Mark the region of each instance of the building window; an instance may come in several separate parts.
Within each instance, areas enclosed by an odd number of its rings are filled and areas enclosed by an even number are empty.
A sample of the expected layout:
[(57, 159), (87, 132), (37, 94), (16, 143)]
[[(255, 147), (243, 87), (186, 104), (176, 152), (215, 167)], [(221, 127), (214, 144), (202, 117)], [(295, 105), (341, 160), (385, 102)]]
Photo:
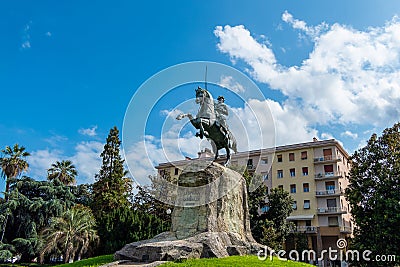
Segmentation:
[(336, 199), (327, 199), (326, 202), (327, 200), (327, 205), (328, 209), (331, 208), (332, 210), (337, 207), (337, 203)]
[(283, 191), (284, 189), (283, 190), (283, 185), (278, 185), (278, 189)]
[(160, 176), (164, 176), (165, 174), (165, 170), (159, 170), (159, 172)]
[(269, 194), (269, 187), (266, 187), (266, 194)]
[(265, 173), (261, 173), (262, 176), (264, 180), (268, 180), (268, 173), (264, 172)]
[(304, 176), (308, 176), (308, 167), (303, 167), (302, 170), (302, 175)]
[(328, 217), (328, 226), (336, 226), (340, 225), (338, 223), (338, 217), (336, 216), (334, 217)]
[(290, 193), (296, 193), (296, 185), (295, 184), (291, 184), (290, 187)]
[(252, 169), (253, 167), (253, 159), (248, 159), (247, 163), (247, 167), (248, 169)]
[(329, 182), (325, 182), (325, 187), (327, 192), (328, 190), (328, 194), (331, 193), (333, 194), (335, 190), (335, 182), (333, 181), (327, 181)]
[(301, 158), (302, 160), (306, 160), (307, 158), (307, 151), (303, 151), (302, 153), (301, 151)]
[(325, 176), (329, 177), (330, 176), (334, 176), (333, 164), (332, 166), (332, 164), (330, 165), (324, 165), (324, 168)]
[(323, 149), (324, 160), (332, 160), (332, 149), (330, 148), (328, 149)]
[(303, 192), (309, 192), (309, 183), (303, 183)]
[(290, 175), (291, 177), (295, 177), (295, 168), (291, 168), (293, 169), (290, 169)]
[(293, 210), (297, 210), (297, 201), (294, 201), (292, 205)]
[(303, 208), (306, 209), (310, 209), (310, 200), (304, 200), (304, 204)]
[(262, 158), (261, 160), (261, 164), (268, 164), (268, 158)]
[(281, 155), (277, 155), (277, 160), (278, 162), (282, 162), (283, 160), (282, 159), (282, 155), (280, 154)]
[(179, 171), (179, 169), (177, 168), (175, 168), (174, 173), (174, 175), (178, 175)]
[(277, 173), (277, 177), (279, 178), (283, 178), (283, 170), (278, 170)]
[(289, 161), (295, 161), (295, 154), (293, 153), (289, 153)]

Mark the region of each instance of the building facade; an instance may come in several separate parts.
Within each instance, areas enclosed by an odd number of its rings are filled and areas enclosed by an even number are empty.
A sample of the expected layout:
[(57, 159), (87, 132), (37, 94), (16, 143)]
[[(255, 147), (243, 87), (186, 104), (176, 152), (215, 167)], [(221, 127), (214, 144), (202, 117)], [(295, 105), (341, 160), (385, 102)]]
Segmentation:
[[(337, 239), (349, 237), (352, 233), (353, 226), (351, 220), (349, 205), (344, 196), (344, 191), (348, 185), (348, 175), (350, 168), (349, 156), (339, 142), (333, 139), (319, 141), (315, 139), (311, 142), (302, 143), (237, 153), (232, 155), (231, 165), (246, 166), (250, 173), (261, 175), (268, 189), (275, 188), (281, 188), (289, 192), (295, 201), (293, 206), (294, 210), (287, 220), (293, 222), (295, 226), (294, 232), (304, 233), (307, 237), (310, 249), (319, 252), (330, 247), (335, 250)], [(157, 168), (160, 175), (168, 174), (172, 182), (176, 181), (183, 166), (187, 164), (186, 160), (160, 164)], [(199, 153), (199, 158), (189, 160), (200, 160), (204, 158), (213, 157), (212, 152), (207, 149)], [(268, 207), (262, 207), (263, 211)]]

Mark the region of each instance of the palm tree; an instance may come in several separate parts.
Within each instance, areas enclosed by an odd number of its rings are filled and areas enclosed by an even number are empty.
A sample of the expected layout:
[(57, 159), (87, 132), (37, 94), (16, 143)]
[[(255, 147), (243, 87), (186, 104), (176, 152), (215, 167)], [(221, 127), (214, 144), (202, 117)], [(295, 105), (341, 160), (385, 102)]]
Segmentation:
[(73, 261), (76, 255), (79, 261), (81, 257), (84, 253), (86, 253), (91, 243), (100, 240), (95, 229), (96, 225), (95, 219), (90, 208), (78, 204), (65, 212), (59, 217), (52, 218), (49, 226), (43, 230), (41, 235), (44, 241), (44, 246), (41, 252), (41, 259), (42, 261), (45, 254), (56, 253), (59, 251), (63, 251), (63, 259), (65, 263)]
[(23, 146), (19, 147), (16, 143), (13, 147), (7, 146), (1, 151), (3, 155), (0, 159), (1, 172), (1, 176), (6, 180), (6, 198), (10, 188), (10, 179), (15, 178), (28, 169), (29, 165), (25, 159), (28, 156), (30, 156), (30, 153), (26, 152)]
[(52, 164), (50, 169), (48, 169), (48, 178), (50, 181), (56, 179), (54, 178), (58, 178), (64, 185), (71, 185), (76, 183), (76, 181), (75, 177), (77, 176), (77, 172), (75, 167), (70, 160), (64, 160), (60, 162), (56, 161), (57, 162)]
[[(22, 172), (27, 170), (29, 166), (25, 158), (31, 154), (25, 151), (25, 147), (15, 144), (12, 149), (10, 146), (6, 146), (5, 149), (1, 150), (2, 156), (0, 159), (1, 177), (6, 180), (5, 197), (6, 202), (8, 202), (9, 196), (10, 187), (11, 179), (19, 176)], [(5, 211), (5, 217), (3, 222), (0, 244), (3, 240), (7, 223), (9, 212)]]

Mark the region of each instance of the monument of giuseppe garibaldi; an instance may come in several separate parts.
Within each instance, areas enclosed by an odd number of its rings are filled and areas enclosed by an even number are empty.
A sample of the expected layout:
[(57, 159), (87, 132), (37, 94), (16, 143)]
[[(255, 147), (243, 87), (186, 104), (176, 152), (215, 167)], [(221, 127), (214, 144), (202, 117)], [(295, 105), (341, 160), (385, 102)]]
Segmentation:
[[(115, 259), (142, 262), (172, 261), (193, 258), (225, 257), (235, 255), (258, 254), (256, 253), (265, 247), (255, 241), (251, 233), (249, 211), (247, 197), (246, 181), (241, 174), (215, 162), (203, 159), (191, 160), (179, 176), (177, 182), (180, 192), (169, 192), (176, 195), (175, 201), (176, 205), (172, 212), (172, 225), (170, 231), (162, 233), (151, 239), (134, 242), (126, 245), (114, 255)], [(196, 134), (199, 138), (207, 138), (212, 144), (216, 160), (218, 156), (218, 150), (224, 148), (226, 152), (226, 160), (224, 165), (228, 164), (231, 157), (230, 149), (236, 152), (236, 141), (227, 124), (225, 117), (229, 112), (222, 96), (218, 97), (218, 103), (215, 103), (209, 91), (198, 87), (196, 91), (196, 103), (200, 105), (199, 110), (195, 118), (192, 114), (182, 114), (177, 117), (178, 120), (187, 117), (195, 128), (199, 130)]]

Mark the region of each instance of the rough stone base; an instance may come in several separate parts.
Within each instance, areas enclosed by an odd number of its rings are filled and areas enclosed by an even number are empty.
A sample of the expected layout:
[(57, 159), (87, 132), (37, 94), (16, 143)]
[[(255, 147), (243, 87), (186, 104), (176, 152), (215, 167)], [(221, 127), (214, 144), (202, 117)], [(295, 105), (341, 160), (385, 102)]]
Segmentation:
[(210, 258), (215, 257), (220, 258), (235, 255), (240, 255), (255, 254), (263, 248), (260, 244), (253, 242), (247, 242), (243, 240), (238, 240), (235, 235), (224, 232), (206, 232), (184, 239), (174, 239), (173, 232), (165, 232), (152, 239), (135, 242), (127, 245), (119, 251), (116, 252), (114, 256), (116, 260), (126, 259), (138, 262), (169, 261), (184, 260), (194, 258)]
[(177, 205), (172, 214), (172, 226), (170, 232), (165, 232), (149, 240), (144, 240), (128, 244), (114, 255), (115, 259), (125, 259), (139, 262), (172, 261), (194, 258), (226, 257), (232, 255), (238, 255), (257, 254), (263, 247), (253, 239), (250, 228), (250, 219), (247, 201), (247, 192), (245, 179), (238, 173), (215, 163), (196, 161), (181, 173), (178, 179), (178, 184), (183, 187), (191, 189), (184, 193), (177, 194), (177, 204), (187, 203), (191, 205)]

